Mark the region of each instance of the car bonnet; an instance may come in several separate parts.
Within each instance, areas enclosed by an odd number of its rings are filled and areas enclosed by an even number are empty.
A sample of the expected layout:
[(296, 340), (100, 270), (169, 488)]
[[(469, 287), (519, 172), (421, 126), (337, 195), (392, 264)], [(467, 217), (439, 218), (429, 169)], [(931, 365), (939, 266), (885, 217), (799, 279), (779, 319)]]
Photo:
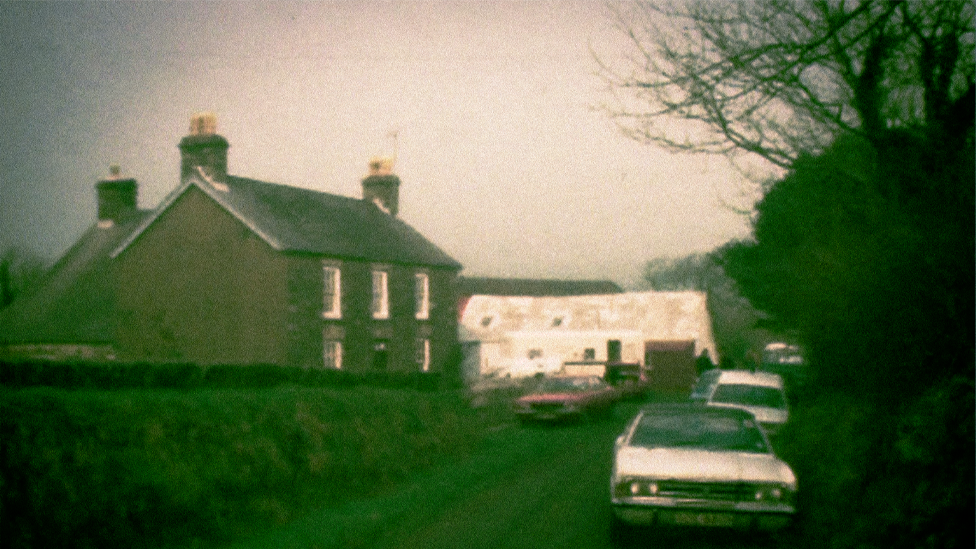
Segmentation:
[(773, 454), (760, 453), (733, 452), (672, 448), (646, 448), (630, 446), (622, 446), (617, 450), (615, 458), (615, 469), (617, 476), (636, 476), (663, 479), (698, 480), (705, 481), (732, 481), (777, 482), (790, 483), (795, 482), (795, 476), (788, 466)]

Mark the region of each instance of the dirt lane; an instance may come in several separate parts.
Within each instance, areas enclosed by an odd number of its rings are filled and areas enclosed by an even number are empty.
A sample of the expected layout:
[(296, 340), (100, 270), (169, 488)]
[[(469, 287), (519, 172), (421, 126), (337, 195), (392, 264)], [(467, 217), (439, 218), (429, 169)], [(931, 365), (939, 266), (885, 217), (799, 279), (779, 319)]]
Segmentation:
[(613, 548), (718, 549), (799, 547), (798, 540), (787, 537), (766, 537), (722, 531), (639, 529), (631, 530), (626, 540), (612, 537), (608, 486), (614, 440), (639, 405), (628, 403), (619, 407), (613, 420), (557, 427), (524, 427), (511, 423), (494, 430), (485, 446), (463, 460), (447, 464), (420, 475), (389, 493), (314, 512), (299, 520), (238, 545), (237, 549), (395, 549), (608, 549)]
[(444, 510), (433, 512), (431, 520), (421, 523), (407, 522), (385, 535), (381, 547), (440, 549), (457, 548), (481, 549), (546, 547), (551, 548), (609, 547), (609, 513), (607, 489), (613, 440), (620, 428), (619, 421), (594, 424), (550, 428), (544, 427), (512, 427), (512, 429), (553, 429), (553, 443), (562, 445), (549, 459), (525, 463), (502, 477), (495, 483)]

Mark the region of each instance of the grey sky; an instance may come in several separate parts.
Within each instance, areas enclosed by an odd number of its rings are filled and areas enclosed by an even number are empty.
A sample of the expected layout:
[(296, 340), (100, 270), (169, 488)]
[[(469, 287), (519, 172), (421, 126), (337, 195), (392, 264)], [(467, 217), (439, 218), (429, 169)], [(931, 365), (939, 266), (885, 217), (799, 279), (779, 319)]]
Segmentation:
[(742, 203), (739, 193), (747, 184), (719, 158), (674, 155), (624, 139), (604, 116), (587, 108), (605, 99), (588, 46), (611, 54), (623, 45), (611, 29), (600, 2), (349, 2), (299, 3), (0, 3), (0, 250), (18, 244), (52, 259), (64, 252), (95, 219), (94, 185), (114, 162), (139, 181), (139, 207), (152, 208), (178, 185), (179, 143), (195, 111), (216, 111), (219, 133), (230, 141), (229, 170), (232, 174), (357, 197), (369, 156), (393, 153), (390, 131), (398, 131), (397, 174), (401, 177), (400, 216), (465, 266), (464, 275), (605, 279), (631, 284), (648, 258), (707, 250), (748, 233), (748, 220), (722, 207), (721, 200)]

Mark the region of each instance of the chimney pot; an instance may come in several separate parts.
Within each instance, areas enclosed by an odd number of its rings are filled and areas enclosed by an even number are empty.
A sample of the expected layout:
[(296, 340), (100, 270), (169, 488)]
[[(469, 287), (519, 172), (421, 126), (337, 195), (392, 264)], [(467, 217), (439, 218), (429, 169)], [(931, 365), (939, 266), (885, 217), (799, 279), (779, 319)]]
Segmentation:
[(190, 123), (190, 133), (181, 140), (179, 147), (181, 154), (181, 180), (196, 172), (197, 167), (202, 168), (209, 176), (219, 180), (227, 175), (227, 151), (229, 144), (226, 139), (216, 133), (216, 114), (209, 112), (193, 114)]
[(117, 164), (109, 167), (109, 176), (105, 179), (96, 182), (97, 207), (98, 219), (101, 225), (107, 222), (107, 226), (123, 221), (137, 211), (137, 198), (138, 186), (135, 179), (123, 177), (121, 173), (121, 169)]
[(400, 183), (399, 177), (392, 173), (393, 160), (388, 157), (372, 157), (368, 164), (369, 169), (367, 175), (362, 181), (363, 199), (374, 203), (392, 216), (396, 216), (398, 212), (398, 191)]

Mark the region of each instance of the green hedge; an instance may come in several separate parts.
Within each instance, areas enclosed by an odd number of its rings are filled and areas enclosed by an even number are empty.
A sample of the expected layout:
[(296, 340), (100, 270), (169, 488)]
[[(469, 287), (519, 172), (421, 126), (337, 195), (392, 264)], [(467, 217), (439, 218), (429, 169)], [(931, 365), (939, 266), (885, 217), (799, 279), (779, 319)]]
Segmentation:
[(270, 526), (287, 522), (314, 507), (387, 489), (414, 471), (467, 451), (484, 429), (460, 394), (384, 388), (358, 385), (341, 388), (279, 387), (264, 389), (136, 390), (67, 390), (52, 388), (0, 389), (0, 493), (4, 545), (13, 548), (40, 547), (85, 547), (182, 546), (200, 541), (211, 543), (240, 539)]
[(868, 396), (826, 392), (803, 400), (791, 413), (791, 418), (776, 442), (784, 458), (795, 468), (799, 482), (800, 536), (805, 548), (862, 548), (971, 547), (974, 506), (974, 463), (976, 410), (973, 379), (958, 377), (936, 384), (918, 400), (884, 405), (872, 401)]
[(419, 373), (377, 372), (357, 373), (335, 370), (314, 370), (265, 364), (249, 365), (204, 365), (173, 363), (113, 363), (24, 361), (20, 362), (0, 362), (0, 384), (10, 387), (48, 387), (102, 389), (151, 388), (193, 389), (198, 388), (264, 388), (287, 384), (296, 384), (308, 386), (343, 386), (366, 384), (374, 386), (434, 389), (440, 386), (440, 376), (435, 373)]

